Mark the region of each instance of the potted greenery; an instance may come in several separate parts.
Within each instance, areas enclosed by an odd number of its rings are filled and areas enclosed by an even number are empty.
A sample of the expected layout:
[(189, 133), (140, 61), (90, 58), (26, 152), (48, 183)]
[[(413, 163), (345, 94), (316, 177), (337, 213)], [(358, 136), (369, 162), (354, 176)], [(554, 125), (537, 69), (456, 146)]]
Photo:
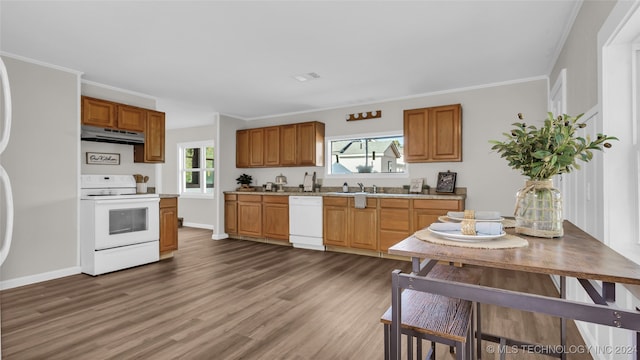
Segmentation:
[(244, 191), (248, 191), (251, 189), (250, 185), (252, 182), (252, 176), (242, 173), (244, 174), (240, 175), (236, 180), (238, 182), (236, 183), (242, 185), (236, 190)]
[[(576, 134), (577, 129), (586, 127), (587, 123), (579, 121), (583, 114), (576, 116), (563, 115), (555, 117), (550, 111), (541, 128), (521, 122), (513, 123), (514, 128), (508, 133), (504, 133), (505, 141), (491, 140), (492, 148), (508, 161), (510, 167), (519, 171), (528, 178), (524, 187), (518, 191), (515, 211), (516, 223), (516, 232), (528, 235), (544, 237), (557, 237), (563, 235), (562, 219), (562, 204), (560, 192), (554, 188), (551, 179), (554, 175), (567, 173), (581, 168), (576, 160), (587, 162), (593, 158), (592, 150), (601, 150), (611, 147), (610, 140), (617, 140), (616, 137), (599, 134), (593, 141), (587, 134), (586, 139)], [(518, 114), (518, 119), (523, 120), (522, 114)]]

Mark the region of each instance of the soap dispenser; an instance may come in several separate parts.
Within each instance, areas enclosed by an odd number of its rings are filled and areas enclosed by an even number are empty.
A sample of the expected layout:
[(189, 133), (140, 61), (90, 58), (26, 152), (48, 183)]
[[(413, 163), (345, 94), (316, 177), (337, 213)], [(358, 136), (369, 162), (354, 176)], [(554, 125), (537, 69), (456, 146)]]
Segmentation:
[(343, 185), (343, 192), (347, 193), (348, 191), (348, 185), (346, 181)]

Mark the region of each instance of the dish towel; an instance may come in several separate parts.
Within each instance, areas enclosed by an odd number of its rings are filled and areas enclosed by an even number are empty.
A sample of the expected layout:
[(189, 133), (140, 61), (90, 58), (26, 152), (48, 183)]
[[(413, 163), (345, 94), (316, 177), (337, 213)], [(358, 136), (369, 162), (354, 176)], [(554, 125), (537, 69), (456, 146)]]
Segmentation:
[(366, 201), (367, 203), (366, 195), (364, 194), (355, 194), (354, 197), (355, 204), (354, 205), (355, 208), (362, 209), (366, 208)]
[[(473, 211), (472, 213), (473, 219), (480, 220), (500, 220), (501, 216), (500, 212), (496, 211)], [(456, 218), (458, 219), (467, 218), (465, 212), (455, 212), (451, 211), (446, 214), (451, 218)], [(468, 210), (467, 212), (467, 214), (471, 213)]]
[[(498, 235), (502, 234), (503, 230), (503, 226), (501, 222), (475, 222), (475, 232), (480, 235)], [(462, 231), (463, 223), (456, 223), (449, 222), (445, 223), (433, 223), (428, 227), (433, 230), (445, 232)]]

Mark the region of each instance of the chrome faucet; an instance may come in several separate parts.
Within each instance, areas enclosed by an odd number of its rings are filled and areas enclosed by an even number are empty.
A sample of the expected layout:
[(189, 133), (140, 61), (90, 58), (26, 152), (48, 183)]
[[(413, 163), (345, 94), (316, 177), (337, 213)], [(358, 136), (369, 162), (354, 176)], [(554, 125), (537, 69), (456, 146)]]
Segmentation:
[(356, 183), (358, 184), (360, 188), (360, 192), (364, 192), (364, 187), (363, 183)]

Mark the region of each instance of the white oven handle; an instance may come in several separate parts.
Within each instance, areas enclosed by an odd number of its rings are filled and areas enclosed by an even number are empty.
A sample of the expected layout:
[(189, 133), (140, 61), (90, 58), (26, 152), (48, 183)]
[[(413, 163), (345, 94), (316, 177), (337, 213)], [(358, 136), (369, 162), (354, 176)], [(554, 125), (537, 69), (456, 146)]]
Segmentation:
[(97, 205), (111, 205), (126, 204), (139, 205), (143, 203), (159, 203), (159, 198), (145, 198), (141, 199), (123, 199), (101, 200), (96, 200), (95, 203)]
[(6, 213), (5, 220), (6, 221), (4, 235), (0, 249), (0, 266), (5, 261), (8, 255), (11, 245), (12, 239), (13, 225), (13, 221), (14, 213), (12, 191), (10, 182), (9, 177), (4, 168), (0, 164), (0, 180), (2, 181), (5, 198)]
[(2, 130), (2, 136), (0, 139), (0, 153), (2, 153), (6, 148), (8, 144), (10, 135), (12, 112), (11, 93), (9, 84), (8, 73), (5, 66), (4, 62), (0, 58), (0, 70), (1, 90), (3, 94), (3, 103), (4, 109), (3, 113)]

